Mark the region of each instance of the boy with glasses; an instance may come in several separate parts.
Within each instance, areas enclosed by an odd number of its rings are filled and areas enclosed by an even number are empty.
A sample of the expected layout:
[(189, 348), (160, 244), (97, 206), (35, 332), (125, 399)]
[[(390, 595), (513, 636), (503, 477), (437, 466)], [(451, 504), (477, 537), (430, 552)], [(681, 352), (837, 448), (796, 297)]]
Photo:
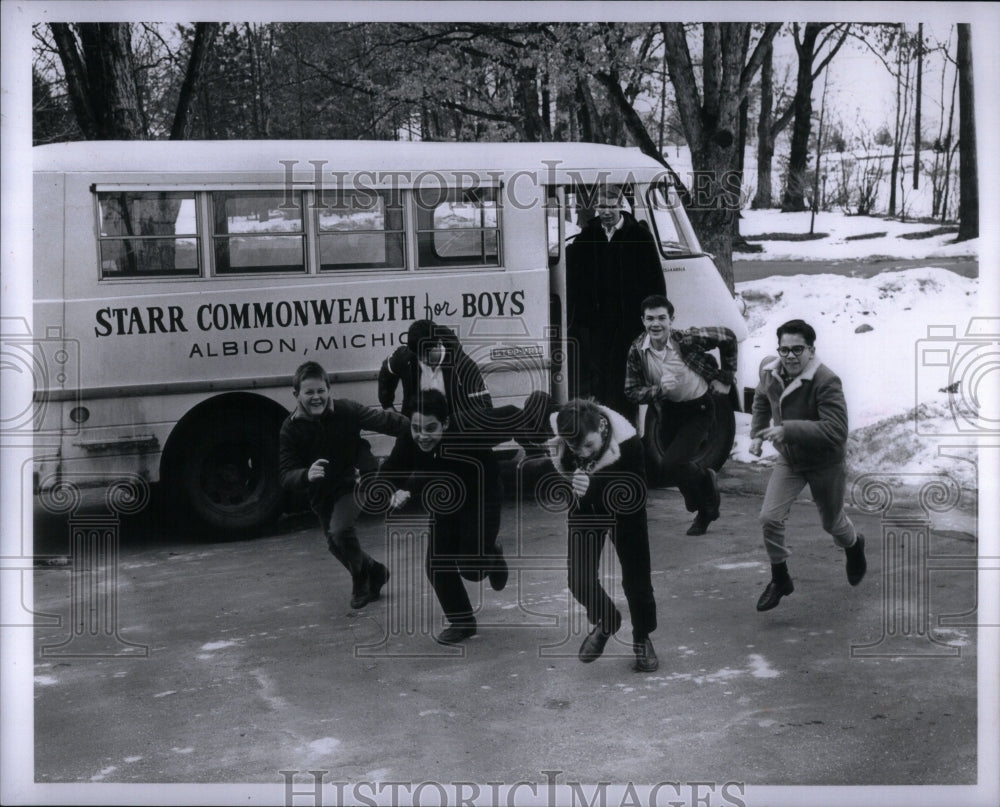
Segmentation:
[(757, 603), (757, 611), (770, 610), (795, 590), (785, 562), (789, 554), (785, 546), (785, 520), (796, 497), (807, 483), (821, 516), (823, 528), (846, 553), (846, 572), (849, 585), (856, 586), (866, 573), (863, 535), (858, 534), (843, 508), (846, 481), (845, 448), (848, 432), (847, 409), (840, 378), (818, 360), (815, 349), (815, 331), (808, 323), (796, 318), (777, 328), (778, 356), (764, 359), (753, 401), (750, 453), (761, 456), (763, 440), (771, 440), (779, 454), (767, 487), (760, 515), (765, 546), (771, 562), (772, 577)]

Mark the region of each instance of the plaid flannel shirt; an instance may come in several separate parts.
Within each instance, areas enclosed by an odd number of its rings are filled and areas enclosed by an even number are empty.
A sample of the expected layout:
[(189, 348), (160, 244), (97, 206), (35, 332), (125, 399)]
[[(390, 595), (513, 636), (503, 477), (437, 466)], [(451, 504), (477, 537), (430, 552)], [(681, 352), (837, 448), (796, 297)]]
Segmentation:
[[(735, 334), (726, 327), (709, 326), (705, 327), (694, 327), (681, 331), (671, 331), (671, 338), (678, 349), (682, 359), (689, 368), (710, 383), (715, 380), (728, 385), (733, 384), (736, 376), (738, 343)], [(626, 366), (625, 395), (633, 402), (639, 404), (656, 402), (660, 398), (659, 380), (647, 379), (642, 352), (642, 346), (647, 338), (644, 332), (630, 346)], [(713, 355), (706, 352), (718, 347), (721, 360), (721, 368)]]

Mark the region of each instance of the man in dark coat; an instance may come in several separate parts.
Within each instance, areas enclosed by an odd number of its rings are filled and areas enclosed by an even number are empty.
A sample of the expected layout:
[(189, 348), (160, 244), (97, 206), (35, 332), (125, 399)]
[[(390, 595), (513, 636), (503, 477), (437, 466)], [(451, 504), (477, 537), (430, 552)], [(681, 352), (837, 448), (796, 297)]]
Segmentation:
[(576, 346), (581, 378), (570, 396), (590, 395), (634, 422), (638, 407), (625, 396), (625, 368), (630, 345), (642, 329), (635, 320), (644, 299), (653, 294), (666, 295), (666, 288), (659, 253), (653, 236), (644, 222), (640, 222), (630, 213), (623, 211), (621, 189), (607, 186), (598, 191), (596, 202), (597, 216), (588, 222), (567, 251), (567, 277), (568, 335)]

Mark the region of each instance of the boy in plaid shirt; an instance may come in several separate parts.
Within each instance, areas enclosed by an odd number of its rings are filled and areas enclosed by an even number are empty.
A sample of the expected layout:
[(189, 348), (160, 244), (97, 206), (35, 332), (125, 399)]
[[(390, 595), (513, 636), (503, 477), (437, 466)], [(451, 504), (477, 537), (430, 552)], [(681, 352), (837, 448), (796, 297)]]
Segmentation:
[[(695, 459), (695, 453), (714, 425), (715, 409), (712, 391), (726, 394), (734, 380), (737, 367), (737, 340), (733, 331), (723, 327), (690, 328), (681, 332), (673, 329), (674, 307), (664, 295), (652, 295), (642, 301), (642, 320), (645, 332), (630, 345), (627, 361), (625, 394), (634, 404), (647, 404), (655, 407), (660, 421), (663, 455), (660, 471), (665, 485), (679, 487), (689, 512), (696, 512), (696, 517), (687, 531), (687, 535), (704, 535), (711, 522), (719, 518), (720, 497), (714, 469), (701, 466)], [(707, 351), (719, 348), (721, 367)]]

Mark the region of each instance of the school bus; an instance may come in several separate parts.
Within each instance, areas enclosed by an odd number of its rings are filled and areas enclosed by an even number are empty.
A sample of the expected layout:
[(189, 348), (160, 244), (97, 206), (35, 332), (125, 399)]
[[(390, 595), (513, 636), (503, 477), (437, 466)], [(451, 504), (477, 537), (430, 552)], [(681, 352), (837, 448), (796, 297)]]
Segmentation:
[[(274, 519), (284, 506), (277, 475), (277, 433), (292, 404), (290, 373), (304, 360), (315, 359), (328, 368), (334, 395), (377, 405), (376, 377), (382, 360), (402, 342), (412, 321), (427, 318), (452, 328), (483, 371), (495, 404), (520, 402), (533, 389), (545, 389), (564, 401), (575, 389), (565, 341), (566, 246), (592, 211), (592, 191), (600, 184), (619, 184), (637, 218), (647, 223), (659, 242), (668, 293), (677, 308), (677, 325), (722, 324), (747, 337), (739, 306), (702, 250), (665, 169), (636, 150), (589, 144), (540, 144), (284, 141), (85, 142), (34, 147), (34, 333), (48, 335), (36, 349), (61, 352), (60, 372), (40, 374), (35, 386), (36, 430), (53, 438), (36, 442), (35, 490), (50, 489), (71, 476), (77, 484), (103, 486), (125, 475), (164, 485), (204, 523), (222, 530), (248, 530)], [(721, 405), (717, 431), (703, 449), (715, 467), (724, 462), (733, 441), (733, 407)], [(388, 449), (373, 438), (377, 454)]]

